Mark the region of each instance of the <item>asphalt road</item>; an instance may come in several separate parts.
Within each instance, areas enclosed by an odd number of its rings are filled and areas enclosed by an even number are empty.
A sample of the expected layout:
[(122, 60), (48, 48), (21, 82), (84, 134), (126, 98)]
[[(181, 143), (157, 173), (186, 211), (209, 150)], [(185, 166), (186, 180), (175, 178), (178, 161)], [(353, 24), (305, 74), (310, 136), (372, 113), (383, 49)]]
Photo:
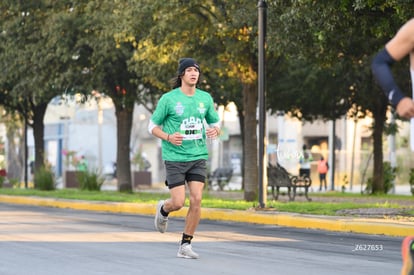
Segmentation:
[(400, 246), (402, 238), (379, 235), (355, 234), (264, 225), (203, 220), (200, 225), (193, 243), (194, 250), (200, 254), (200, 259), (192, 260), (176, 258), (176, 254), (183, 224), (182, 218), (170, 218), (169, 231), (163, 235), (153, 230), (153, 216), (82, 211), (67, 209), (0, 203), (0, 275), (51, 274), (55, 275), (76, 274), (86, 275), (93, 274), (209, 274), (319, 274), (376, 274), (399, 274), (401, 265)]

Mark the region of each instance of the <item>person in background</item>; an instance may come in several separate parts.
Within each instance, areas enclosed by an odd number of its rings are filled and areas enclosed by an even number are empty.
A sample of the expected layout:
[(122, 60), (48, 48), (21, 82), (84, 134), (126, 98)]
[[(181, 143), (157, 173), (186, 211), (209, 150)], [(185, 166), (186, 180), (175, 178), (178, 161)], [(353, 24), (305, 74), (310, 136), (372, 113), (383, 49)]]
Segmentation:
[(32, 179), (33, 179), (35, 172), (34, 174), (35, 168), (35, 163), (32, 159), (32, 162), (31, 160), (29, 164), (30, 170), (30, 174)]
[[(167, 229), (168, 215), (172, 212), (180, 210), (185, 205), (186, 191), (186, 183), (189, 190), (189, 207), (185, 221), (184, 229), (176, 257), (194, 259), (200, 258), (198, 254), (193, 251), (191, 243), (196, 229), (200, 221), (202, 193), (206, 178), (206, 162), (209, 156), (205, 138), (217, 138), (220, 132), (219, 123), (219, 117), (212, 98), (210, 94), (196, 87), (201, 73), (199, 64), (191, 58), (180, 59), (176, 77), (172, 81), (173, 89), (161, 97), (151, 118), (148, 127), (149, 133), (162, 140), (162, 157), (164, 161), (166, 172), (166, 183), (170, 191), (170, 199), (158, 201), (154, 222), (155, 228), (163, 234)], [(204, 126), (206, 121), (208, 127)]]
[(323, 191), (322, 190), (323, 185), (326, 192), (327, 189), (326, 173), (328, 172), (329, 166), (327, 162), (322, 155), (320, 159), (318, 162), (318, 167), (317, 165), (318, 170), (320, 183), (319, 190), (319, 191)]
[(311, 152), (308, 150), (306, 145), (303, 145), (302, 149), (303, 149), (302, 155), (300, 157), (299, 161), (300, 167), (299, 172), (299, 176), (302, 177), (306, 176), (310, 178), (311, 163), (313, 160)]
[[(390, 41), (386, 43), (385, 47), (378, 52), (374, 57), (371, 64), (371, 68), (374, 76), (380, 86), (390, 102), (395, 108), (399, 116), (406, 118), (414, 118), (414, 100), (404, 94), (395, 82), (391, 69), (392, 64), (403, 59), (404, 57), (408, 56), (410, 63), (410, 71), (412, 83), (414, 81), (414, 17), (405, 23), (398, 31), (394, 37)], [(402, 254), (403, 266), (401, 271), (401, 275), (414, 275), (414, 236), (407, 236), (402, 243)], [(412, 85), (412, 91), (414, 95), (414, 85)]]
[(149, 171), (150, 167), (151, 169), (151, 164), (146, 153), (144, 153), (146, 152), (142, 153), (142, 157), (144, 166), (143, 169), (144, 167), (144, 171)]
[(77, 170), (80, 171), (87, 171), (88, 169), (88, 165), (87, 160), (86, 160), (84, 155), (83, 154), (80, 158), (80, 159), (77, 165)]

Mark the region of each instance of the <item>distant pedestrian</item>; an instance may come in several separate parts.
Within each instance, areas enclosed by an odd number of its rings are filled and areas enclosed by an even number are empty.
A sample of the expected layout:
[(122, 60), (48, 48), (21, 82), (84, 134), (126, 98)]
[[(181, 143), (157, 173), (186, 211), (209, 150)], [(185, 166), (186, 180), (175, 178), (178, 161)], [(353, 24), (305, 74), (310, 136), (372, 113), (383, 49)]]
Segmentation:
[(30, 161), (29, 165), (30, 169), (30, 173), (33, 178), (34, 174), (35, 168), (35, 163), (32, 159), (32, 161)]
[(305, 177), (306, 175), (309, 179), (310, 178), (311, 164), (311, 163), (313, 160), (310, 150), (308, 150), (306, 145), (303, 145), (302, 149), (303, 149), (301, 157), (300, 155), (299, 164), (300, 164), (299, 175), (301, 177)]
[(80, 158), (80, 159), (77, 165), (77, 169), (78, 171), (82, 171), (84, 172), (88, 170), (88, 165), (87, 160), (86, 160), (84, 155), (83, 154)]
[(113, 178), (116, 178), (117, 176), (117, 162), (113, 162)]
[(318, 162), (318, 169), (320, 184), (319, 191), (323, 191), (322, 190), (323, 185), (326, 192), (327, 189), (327, 186), (326, 175), (329, 169), (329, 166), (327, 162), (322, 155), (320, 159)]

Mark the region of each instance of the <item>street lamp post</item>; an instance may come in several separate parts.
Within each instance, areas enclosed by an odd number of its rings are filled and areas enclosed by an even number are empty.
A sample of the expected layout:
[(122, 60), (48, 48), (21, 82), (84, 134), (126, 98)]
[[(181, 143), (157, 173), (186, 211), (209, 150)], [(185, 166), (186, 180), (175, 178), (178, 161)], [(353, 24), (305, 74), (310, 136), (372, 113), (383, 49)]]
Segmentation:
[[(63, 134), (62, 136), (63, 142), (62, 146), (64, 150), (68, 150), (69, 148), (69, 120), (71, 119), (70, 116), (66, 115), (67, 116), (61, 116), (60, 118), (61, 124), (63, 121)], [(61, 176), (62, 178), (62, 188), (66, 188), (67, 187), (66, 176), (67, 167), (68, 163), (65, 162), (65, 160), (61, 161), (60, 162), (62, 174)], [(63, 166), (62, 164), (63, 162)]]
[(336, 146), (336, 120), (337, 119), (333, 118), (330, 125), (331, 125), (329, 140), (329, 152), (330, 152), (329, 156), (330, 172), (330, 176), (331, 190), (334, 191), (335, 189), (335, 172), (336, 164), (335, 166), (336, 158), (335, 154)]
[(259, 203), (260, 207), (264, 208), (266, 203), (267, 193), (267, 166), (265, 144), (265, 121), (266, 117), (265, 102), (265, 47), (266, 25), (266, 15), (267, 5), (264, 0), (260, 0), (258, 3), (258, 90), (259, 112), (259, 161), (258, 165), (259, 169), (258, 177), (259, 183)]
[(98, 91), (94, 90), (93, 89), (92, 94), (97, 100), (97, 109), (98, 129), (98, 161), (99, 171), (103, 171), (103, 166), (102, 139), (102, 131), (103, 117), (102, 100), (104, 99), (102, 94)]
[[(28, 140), (27, 136), (28, 128), (28, 121), (27, 114), (25, 114), (24, 119), (24, 159), (24, 168), (25, 166), (24, 173), (24, 183), (25, 189), (28, 189)], [(34, 168), (34, 165), (33, 166)]]
[(98, 143), (98, 159), (99, 171), (103, 171), (103, 155), (102, 150), (103, 152), (102, 132), (103, 116), (103, 112), (101, 103), (102, 97), (99, 97), (98, 100)]

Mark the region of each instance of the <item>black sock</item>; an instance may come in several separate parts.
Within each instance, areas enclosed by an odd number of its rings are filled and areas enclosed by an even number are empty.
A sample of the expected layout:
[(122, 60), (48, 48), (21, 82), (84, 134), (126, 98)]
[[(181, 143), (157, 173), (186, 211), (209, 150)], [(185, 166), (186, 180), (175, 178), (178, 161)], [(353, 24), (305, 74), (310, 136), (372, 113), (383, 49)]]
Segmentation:
[(183, 233), (182, 238), (181, 244), (187, 243), (190, 244), (192, 239), (193, 239), (193, 236), (185, 234), (186, 233)]
[(169, 213), (164, 211), (163, 205), (160, 210), (160, 213), (165, 217), (167, 217)]

